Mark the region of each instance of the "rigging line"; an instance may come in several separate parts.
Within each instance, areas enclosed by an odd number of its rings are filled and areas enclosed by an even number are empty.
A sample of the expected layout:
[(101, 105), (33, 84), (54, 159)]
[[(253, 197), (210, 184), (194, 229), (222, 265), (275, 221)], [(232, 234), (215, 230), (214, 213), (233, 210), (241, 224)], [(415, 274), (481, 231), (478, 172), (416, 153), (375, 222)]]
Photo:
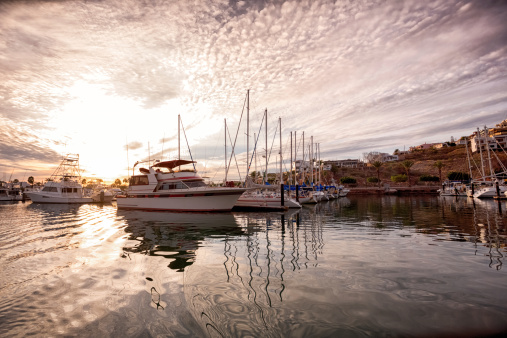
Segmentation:
[[(190, 147), (189, 148), (188, 140), (186, 134), (185, 129), (182, 122), (182, 119), (180, 118), (181, 127), (182, 127), (186, 142), (187, 142), (187, 145), (189, 152), (191, 160), (193, 161), (193, 159)], [(196, 170), (195, 163), (192, 163), (194, 170)]]
[[(493, 152), (493, 153), (495, 157), (500, 165), (504, 172), (507, 171), (507, 169), (500, 160), (494, 151)], [(502, 151), (507, 155), (507, 154), (504, 149), (500, 143), (495, 137), (494, 139), (495, 141)]]
[[(269, 152), (268, 158), (268, 162), (269, 164), (269, 160), (271, 155), (272, 149), (273, 151), (274, 141), (275, 141), (278, 130), (278, 123), (277, 123), (275, 131), (273, 138), (272, 144)], [(267, 171), (266, 174), (267, 176)]]
[(250, 168), (255, 155), (258, 141), (261, 133), (261, 129), (264, 123), (264, 120), (265, 116), (263, 113), (263, 119), (262, 117), (261, 123), (259, 128), (259, 132), (257, 134), (257, 139), (255, 140), (254, 149), (252, 153), (252, 155), (249, 163), (248, 164), (248, 168)]
[[(243, 108), (241, 113), (235, 138), (234, 144), (232, 144), (232, 151), (231, 156), (229, 159), (229, 163), (226, 169), (227, 173), (230, 166), (230, 164), (232, 160), (232, 153), (234, 153), (234, 151), (236, 144), (239, 131), (241, 124), (242, 119), (245, 109), (247, 99), (248, 95), (248, 91), (247, 94), (245, 97)], [(226, 132), (227, 134), (227, 131)]]
[[(237, 168), (239, 177), (239, 181), (241, 181), (241, 174), (240, 172), (238, 163), (235, 155), (234, 148), (232, 150), (230, 159), (232, 160), (233, 155), (234, 157), (235, 163)], [(229, 140), (232, 145), (232, 139), (231, 141), (230, 133), (228, 131), (228, 127), (226, 130), (226, 134), (229, 136)], [(230, 164), (230, 160), (229, 163), (228, 168), (226, 168), (226, 172), (228, 175)]]

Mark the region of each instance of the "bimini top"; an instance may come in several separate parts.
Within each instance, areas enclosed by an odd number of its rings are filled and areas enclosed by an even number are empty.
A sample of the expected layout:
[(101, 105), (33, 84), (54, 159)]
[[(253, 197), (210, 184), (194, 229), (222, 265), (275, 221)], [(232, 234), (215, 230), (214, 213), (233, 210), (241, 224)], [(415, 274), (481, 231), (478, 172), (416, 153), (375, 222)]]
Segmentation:
[(159, 162), (151, 166), (154, 167), (158, 167), (163, 168), (172, 169), (179, 166), (188, 164), (192, 163), (196, 163), (195, 161), (183, 160), (170, 160), (172, 161), (167, 161)]

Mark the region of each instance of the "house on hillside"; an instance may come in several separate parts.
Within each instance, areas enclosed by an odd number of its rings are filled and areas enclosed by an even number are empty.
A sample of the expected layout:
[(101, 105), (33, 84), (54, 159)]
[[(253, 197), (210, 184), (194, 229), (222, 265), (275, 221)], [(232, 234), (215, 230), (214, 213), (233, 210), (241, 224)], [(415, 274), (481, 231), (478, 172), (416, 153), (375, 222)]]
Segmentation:
[(362, 167), (365, 165), (364, 164), (361, 160), (357, 159), (345, 159), (347, 160), (342, 160), (324, 161), (323, 171), (324, 170), (330, 170), (333, 165), (339, 168), (357, 168)]
[(493, 128), (486, 129), (480, 130), (473, 133), (470, 138), (471, 148), (472, 152), (477, 152), (481, 150), (483, 151), (487, 150), (486, 146), (487, 144), (490, 150), (496, 150), (507, 149), (507, 120), (504, 120)]
[(399, 159), (398, 155), (385, 153), (375, 152), (369, 152), (371, 153), (367, 153), (363, 154), (366, 163), (372, 163), (376, 161), (385, 162), (389, 162), (396, 161)]

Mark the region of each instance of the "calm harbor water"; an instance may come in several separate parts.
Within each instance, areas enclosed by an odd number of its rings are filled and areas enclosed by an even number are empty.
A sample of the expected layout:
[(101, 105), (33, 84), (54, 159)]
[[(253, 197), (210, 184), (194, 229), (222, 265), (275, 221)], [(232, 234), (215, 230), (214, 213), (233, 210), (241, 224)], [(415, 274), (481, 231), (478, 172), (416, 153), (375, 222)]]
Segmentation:
[(0, 337), (30, 336), (139, 337), (163, 336), (190, 337), (270, 337), (459, 336), (485, 336), (507, 332), (507, 267), (503, 266), (507, 252), (507, 202), (435, 197), (349, 197), (283, 213), (236, 213), (202, 214), (120, 211), (113, 205), (43, 205), (22, 203), (0, 203)]

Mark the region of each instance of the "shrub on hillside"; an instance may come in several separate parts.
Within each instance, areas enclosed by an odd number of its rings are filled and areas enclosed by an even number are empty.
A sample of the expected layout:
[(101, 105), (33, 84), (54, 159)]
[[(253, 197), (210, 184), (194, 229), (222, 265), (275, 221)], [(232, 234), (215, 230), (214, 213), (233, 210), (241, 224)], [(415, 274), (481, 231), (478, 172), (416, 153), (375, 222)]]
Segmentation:
[(407, 175), (403, 174), (399, 174), (397, 175), (391, 176), (391, 181), (396, 183), (405, 182), (409, 179), (408, 178)]
[(459, 172), (453, 171), (447, 174), (447, 178), (451, 181), (466, 181), (470, 179), (470, 178), (469, 174), (463, 172)]
[(343, 177), (339, 179), (342, 184), (354, 184), (356, 183), (356, 179), (351, 177)]
[(376, 177), (368, 177), (367, 180), (367, 182), (372, 183), (378, 183), (379, 181), (380, 180)]
[(438, 176), (428, 175), (421, 175), (420, 177), (420, 181), (425, 182), (437, 182), (439, 181), (439, 177)]

